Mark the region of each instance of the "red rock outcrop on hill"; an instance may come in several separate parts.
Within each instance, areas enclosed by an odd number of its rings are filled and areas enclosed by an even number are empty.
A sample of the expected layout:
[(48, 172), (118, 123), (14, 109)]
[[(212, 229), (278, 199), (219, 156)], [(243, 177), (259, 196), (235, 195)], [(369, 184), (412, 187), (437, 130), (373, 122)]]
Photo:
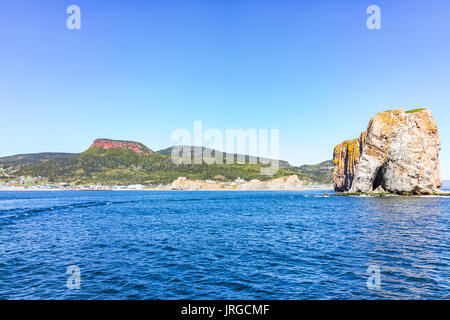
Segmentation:
[(139, 154), (147, 154), (152, 152), (149, 148), (142, 144), (137, 142), (129, 141), (116, 140), (104, 139), (96, 139), (93, 144), (88, 148), (91, 149), (96, 147), (104, 149), (126, 149), (131, 150)]

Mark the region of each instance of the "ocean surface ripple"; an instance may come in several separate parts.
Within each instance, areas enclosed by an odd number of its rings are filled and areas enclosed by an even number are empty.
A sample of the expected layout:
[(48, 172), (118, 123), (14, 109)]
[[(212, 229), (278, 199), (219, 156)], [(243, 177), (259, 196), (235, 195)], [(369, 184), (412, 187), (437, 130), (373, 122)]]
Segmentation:
[[(345, 197), (323, 196), (323, 191), (279, 192), (202, 191), (196, 192), (144, 191), (59, 191), (55, 192), (33, 191), (1, 191), (0, 196), (0, 299), (450, 299), (450, 197)], [(66, 269), (73, 264), (81, 269), (81, 289), (68, 289)], [(380, 287), (368, 289), (369, 265), (380, 267)]]

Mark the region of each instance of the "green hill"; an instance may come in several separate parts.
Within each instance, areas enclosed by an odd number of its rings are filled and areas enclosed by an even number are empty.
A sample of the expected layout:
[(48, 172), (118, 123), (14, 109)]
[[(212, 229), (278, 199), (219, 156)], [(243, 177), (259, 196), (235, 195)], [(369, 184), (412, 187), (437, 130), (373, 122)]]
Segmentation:
[(57, 153), (45, 152), (43, 153), (20, 154), (11, 156), (4, 157), (0, 157), (0, 165), (5, 166), (18, 165), (22, 165), (33, 164), (50, 160), (57, 158), (66, 158), (71, 157), (77, 155), (76, 153)]
[(333, 160), (329, 160), (315, 165), (304, 165), (296, 168), (303, 173), (308, 176), (314, 181), (325, 184), (332, 184), (333, 179), (334, 165)]
[[(4, 158), (0, 158), (0, 166), (7, 169), (12, 178), (20, 176), (46, 177), (51, 182), (73, 182), (77, 184), (85, 184), (100, 183), (105, 185), (122, 184), (154, 184), (169, 183), (181, 176), (191, 179), (232, 181), (239, 177), (246, 180), (256, 179), (263, 180), (293, 174), (298, 174), (299, 178), (310, 182), (331, 183), (328, 172), (323, 171), (324, 166), (320, 165), (312, 166), (294, 167), (284, 161), (280, 163), (280, 167), (276, 175), (272, 177), (261, 175), (261, 164), (249, 164), (246, 156), (246, 164), (225, 164), (174, 164), (170, 155), (173, 147), (157, 152), (139, 153), (126, 148), (103, 148), (93, 144), (88, 150), (80, 154), (55, 154), (25, 155)], [(6, 165), (13, 162), (14, 158), (14, 165)]]
[[(239, 157), (244, 158), (246, 163), (250, 162), (249, 161), (249, 157), (248, 155), (236, 154), (232, 154), (224, 152), (221, 153), (223, 153), (224, 163), (226, 162), (226, 158), (229, 156), (235, 158)], [(157, 153), (170, 156), (172, 152), (176, 146), (173, 146), (168, 148), (157, 151)], [(209, 148), (205, 147), (198, 147), (198, 148), (201, 148), (202, 155), (205, 151), (208, 152), (214, 157), (217, 151), (214, 149)], [(291, 166), (287, 161), (279, 160), (279, 166), (282, 167), (291, 167)], [(191, 152), (191, 158), (195, 157), (194, 156), (194, 148), (197, 148), (197, 147), (185, 146), (177, 146), (182, 148), (185, 147), (190, 148)], [(258, 163), (259, 162), (264, 163), (264, 160), (271, 160), (268, 158), (264, 158), (256, 157)]]

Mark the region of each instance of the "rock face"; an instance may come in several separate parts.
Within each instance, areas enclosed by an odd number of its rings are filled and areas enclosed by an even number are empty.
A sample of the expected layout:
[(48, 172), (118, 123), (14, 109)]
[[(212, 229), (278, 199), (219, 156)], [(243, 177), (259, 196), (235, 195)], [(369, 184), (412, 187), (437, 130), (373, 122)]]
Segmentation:
[(131, 141), (113, 140), (107, 139), (96, 139), (93, 144), (88, 148), (90, 149), (94, 148), (111, 149), (128, 149), (140, 154), (147, 154), (152, 152), (151, 150), (144, 145), (140, 143)]
[(179, 178), (173, 181), (171, 185), (166, 189), (171, 190), (194, 190), (192, 191), (201, 190), (211, 190), (224, 189), (225, 187), (226, 186), (220, 184), (214, 183), (210, 183), (203, 181), (199, 181), (189, 180), (183, 177), (179, 177)]
[(244, 183), (237, 186), (237, 190), (299, 190), (303, 189), (302, 182), (297, 175), (292, 175), (273, 179), (266, 181), (260, 181), (256, 179), (249, 182)]
[(345, 191), (350, 189), (356, 170), (357, 172), (358, 166), (359, 158), (362, 152), (363, 142), (365, 138), (366, 131), (364, 131), (359, 138), (345, 141), (334, 148), (333, 156), (335, 169), (333, 179), (336, 192), (337, 191)]
[(409, 193), (416, 194), (427, 194), (438, 192), (441, 185), (439, 159), (440, 143), (437, 128), (430, 111), (426, 109), (418, 109), (406, 112), (402, 109), (381, 112), (371, 119), (368, 127), (358, 139), (347, 141), (335, 147), (334, 152), (334, 183), (336, 191), (364, 192), (383, 191), (401, 194)]
[(169, 190), (300, 190), (304, 188), (302, 182), (297, 175), (290, 175), (265, 181), (261, 181), (257, 179), (254, 179), (248, 182), (244, 182), (239, 184), (227, 184), (214, 182), (198, 181), (189, 180), (183, 177), (180, 177), (173, 181), (171, 185), (166, 188)]

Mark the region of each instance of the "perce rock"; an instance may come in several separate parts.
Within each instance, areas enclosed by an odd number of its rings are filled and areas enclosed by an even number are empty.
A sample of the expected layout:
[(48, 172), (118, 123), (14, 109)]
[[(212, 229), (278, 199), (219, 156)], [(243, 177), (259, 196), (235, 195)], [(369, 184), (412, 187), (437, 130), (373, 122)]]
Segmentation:
[(336, 191), (363, 192), (387, 192), (401, 194), (430, 194), (438, 192), (441, 185), (439, 159), (440, 143), (436, 124), (433, 119), (431, 111), (427, 109), (418, 109), (405, 112), (403, 108), (379, 113), (370, 120), (368, 127), (357, 139), (345, 141), (334, 148), (334, 186)]

